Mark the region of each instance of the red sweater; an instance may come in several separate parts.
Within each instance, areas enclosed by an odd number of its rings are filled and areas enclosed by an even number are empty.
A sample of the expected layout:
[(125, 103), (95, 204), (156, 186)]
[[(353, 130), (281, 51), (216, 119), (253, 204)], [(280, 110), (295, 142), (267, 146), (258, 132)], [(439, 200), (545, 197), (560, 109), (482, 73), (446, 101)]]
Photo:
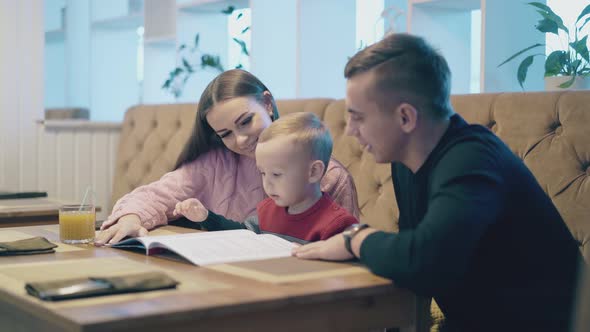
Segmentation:
[(329, 194), (323, 193), (323, 197), (311, 207), (303, 213), (292, 215), (287, 213), (287, 208), (277, 206), (270, 197), (260, 202), (257, 206), (257, 211), (260, 230), (264, 232), (276, 233), (290, 236), (307, 241), (313, 241), (324, 240), (336, 234), (340, 233), (349, 226), (359, 221), (346, 210), (333, 201)]

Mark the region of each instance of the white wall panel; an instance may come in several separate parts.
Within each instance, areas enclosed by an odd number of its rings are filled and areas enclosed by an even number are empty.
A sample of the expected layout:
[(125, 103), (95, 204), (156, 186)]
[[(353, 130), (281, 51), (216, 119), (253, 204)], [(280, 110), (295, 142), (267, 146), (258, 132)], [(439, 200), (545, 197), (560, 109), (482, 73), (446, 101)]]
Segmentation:
[(75, 160), (74, 179), (75, 196), (74, 197), (76, 202), (82, 202), (86, 188), (92, 187), (93, 178), (92, 180), (93, 159), (92, 148), (92, 132), (87, 131), (77, 130), (74, 136), (74, 146), (76, 158)]
[(74, 145), (74, 135), (72, 130), (66, 130), (58, 134), (56, 138), (56, 155), (55, 155), (57, 167), (57, 196), (62, 199), (71, 200), (75, 198), (74, 177), (74, 163), (76, 159)]
[(100, 123), (80, 121), (48, 121), (38, 124), (37, 131), (39, 148), (37, 153), (39, 162), (36, 173), (39, 180), (37, 190), (46, 191), (50, 198), (73, 202), (82, 202), (85, 191), (89, 186), (95, 192), (94, 203), (102, 207), (102, 211), (97, 214), (97, 218), (104, 219), (108, 216), (116, 156), (119, 139), (120, 125), (115, 123)]
[(36, 188), (37, 184), (36, 161), (37, 157), (34, 121), (42, 117), (43, 113), (43, 41), (44, 35), (43, 2), (35, 0), (2, 0), (0, 4), (0, 188), (10, 190), (30, 190)]
[(46, 131), (43, 124), (37, 124), (38, 158), (38, 167), (37, 165), (38, 183), (37, 190), (42, 191), (46, 191), (50, 197), (57, 197), (57, 181), (56, 136), (57, 136), (56, 132)]

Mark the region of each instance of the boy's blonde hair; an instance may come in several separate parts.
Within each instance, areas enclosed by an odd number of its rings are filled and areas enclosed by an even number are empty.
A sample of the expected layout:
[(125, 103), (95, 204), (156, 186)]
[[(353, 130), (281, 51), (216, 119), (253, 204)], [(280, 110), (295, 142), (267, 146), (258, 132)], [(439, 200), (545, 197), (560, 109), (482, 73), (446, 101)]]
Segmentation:
[(295, 112), (281, 117), (272, 123), (263, 131), (259, 137), (259, 144), (278, 137), (290, 135), (294, 136), (297, 144), (301, 146), (305, 151), (309, 151), (312, 159), (322, 161), (325, 167), (324, 172), (326, 171), (332, 152), (333, 145), (333, 141), (329, 131), (320, 119), (314, 113), (308, 112)]

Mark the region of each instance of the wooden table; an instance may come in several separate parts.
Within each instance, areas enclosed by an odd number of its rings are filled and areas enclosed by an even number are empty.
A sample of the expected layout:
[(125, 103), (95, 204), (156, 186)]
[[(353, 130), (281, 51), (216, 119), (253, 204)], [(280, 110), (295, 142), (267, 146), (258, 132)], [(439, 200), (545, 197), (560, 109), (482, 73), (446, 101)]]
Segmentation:
[[(58, 224), (58, 218), (59, 206), (66, 204), (71, 204), (73, 203), (45, 198), (28, 198), (24, 199), (6, 199), (0, 200), (0, 228), (51, 224)], [(101, 207), (96, 207), (97, 212), (101, 211)]]
[[(287, 258), (199, 267), (180, 261), (110, 248), (97, 248), (90, 245), (73, 246), (60, 244), (55, 254), (0, 257), (0, 331), (117, 331), (130, 330), (153, 331), (226, 331), (230, 330), (253, 331), (359, 331), (384, 327), (401, 327), (413, 331), (417, 321), (417, 297), (409, 291), (395, 287), (389, 280), (375, 276), (362, 267), (354, 264), (299, 260), (291, 257)], [(54, 302), (45, 302), (26, 294), (24, 287), (25, 282), (103, 275), (108, 276), (154, 270), (163, 271), (181, 283), (177, 289), (118, 295)], [(48, 225), (0, 229), (0, 241), (14, 240), (31, 236), (44, 236), (56, 244), (58, 237), (58, 225)], [(170, 226), (166, 226), (153, 231), (153, 235), (190, 232), (194, 230)]]

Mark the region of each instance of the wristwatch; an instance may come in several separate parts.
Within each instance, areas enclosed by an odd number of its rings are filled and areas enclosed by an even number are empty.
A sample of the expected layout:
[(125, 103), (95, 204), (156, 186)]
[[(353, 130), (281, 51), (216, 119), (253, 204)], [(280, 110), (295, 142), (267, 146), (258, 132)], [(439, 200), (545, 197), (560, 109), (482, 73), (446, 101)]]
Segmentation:
[(352, 238), (362, 230), (370, 226), (367, 224), (360, 224), (356, 223), (358, 224), (353, 224), (344, 230), (343, 235), (345, 243), (345, 248), (349, 251), (347, 252), (351, 253), (355, 258), (356, 256), (353, 251), (351, 245)]

